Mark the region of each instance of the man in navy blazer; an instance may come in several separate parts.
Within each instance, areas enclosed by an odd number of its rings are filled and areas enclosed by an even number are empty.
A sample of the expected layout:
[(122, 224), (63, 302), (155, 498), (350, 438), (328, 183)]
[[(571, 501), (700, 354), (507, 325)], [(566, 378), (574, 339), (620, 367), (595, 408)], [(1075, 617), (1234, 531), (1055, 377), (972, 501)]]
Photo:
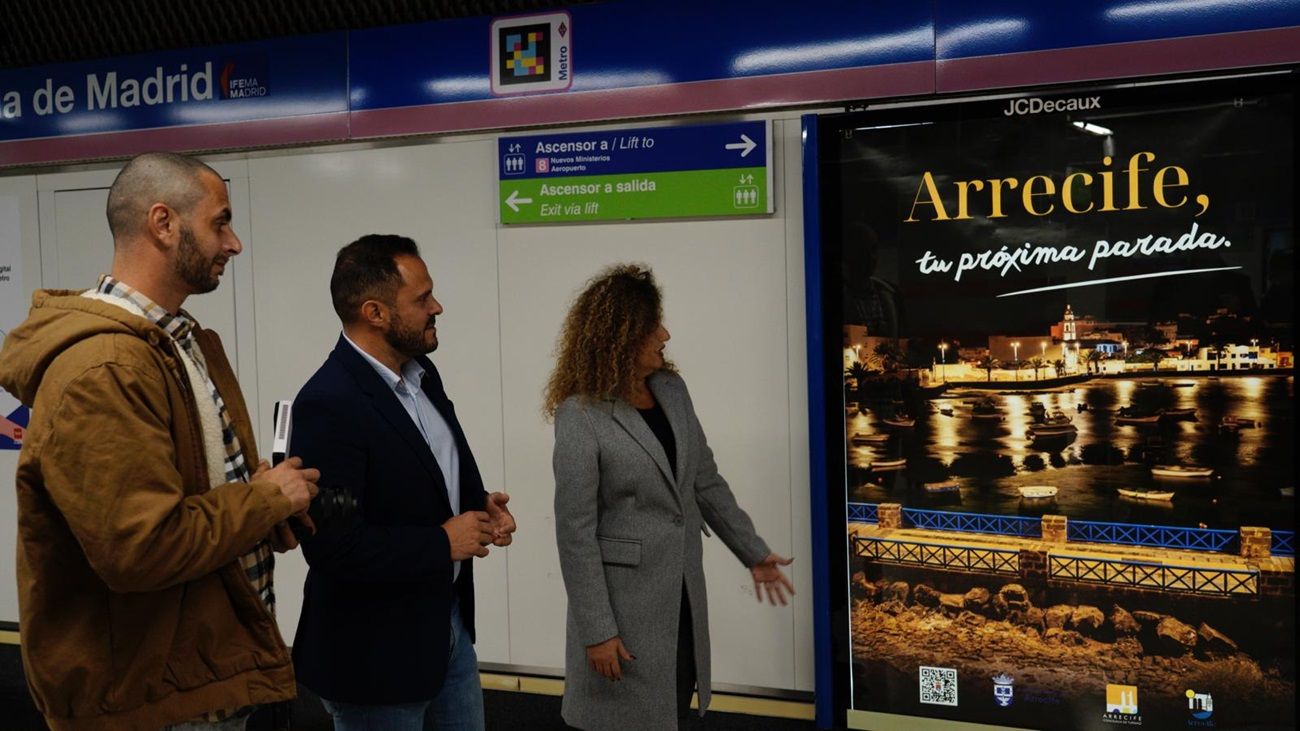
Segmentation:
[(359, 509), (347, 520), (324, 523), (302, 545), (309, 567), (293, 654), (298, 680), (322, 698), (338, 731), (375, 728), (396, 731), (439, 729), (483, 730), (482, 696), (474, 650), (472, 557), (488, 555), (488, 544), (509, 545), (515, 526), (502, 492), (487, 494), (473, 456), (439, 376), (426, 354), (437, 348), (436, 317), (443, 309), (432, 294), (432, 280), (413, 240), (400, 236), (366, 235), (339, 251), (330, 285), (334, 307), (344, 326), (336, 348), (294, 399), (291, 453), (320, 468), (322, 487), (346, 489), (355, 498)]

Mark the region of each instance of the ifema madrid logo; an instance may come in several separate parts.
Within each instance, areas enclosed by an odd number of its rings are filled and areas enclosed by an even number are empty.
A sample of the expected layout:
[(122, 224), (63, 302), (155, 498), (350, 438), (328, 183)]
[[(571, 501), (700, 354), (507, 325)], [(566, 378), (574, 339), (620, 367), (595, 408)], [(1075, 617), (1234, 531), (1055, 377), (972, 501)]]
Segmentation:
[(218, 87), (222, 99), (231, 99), (263, 97), (269, 95), (269, 65), (265, 57), (257, 56), (232, 58), (223, 62)]

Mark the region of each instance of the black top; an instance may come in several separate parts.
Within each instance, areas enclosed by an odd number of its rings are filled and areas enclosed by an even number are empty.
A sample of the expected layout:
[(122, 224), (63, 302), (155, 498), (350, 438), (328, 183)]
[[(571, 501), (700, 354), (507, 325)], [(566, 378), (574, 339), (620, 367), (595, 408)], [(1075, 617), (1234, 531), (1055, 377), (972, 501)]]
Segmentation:
[(676, 451), (675, 440), (672, 430), (665, 413), (657, 400), (652, 407), (647, 409), (637, 409), (662, 446), (674, 475), (676, 477)]

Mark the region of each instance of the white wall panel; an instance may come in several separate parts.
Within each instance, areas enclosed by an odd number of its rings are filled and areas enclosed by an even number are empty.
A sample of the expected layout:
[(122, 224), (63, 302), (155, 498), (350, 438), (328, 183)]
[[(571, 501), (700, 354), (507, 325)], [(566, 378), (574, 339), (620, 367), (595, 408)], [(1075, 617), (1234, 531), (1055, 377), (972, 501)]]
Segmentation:
[[(28, 296), (42, 285), (42, 276), (37, 188), (35, 175), (0, 177), (0, 198), (7, 198), (17, 204), (17, 221), (9, 220), (1, 222), (6, 232), (17, 227), (22, 255), (22, 285)], [(0, 450), (0, 621), (17, 622), (18, 614), (15, 546), (17, 542), (16, 494), (14, 484), (19, 452), (14, 450)], [(0, 327), (7, 328), (17, 323), (4, 323)], [(5, 206), (7, 212), (12, 206)]]
[[(775, 552), (797, 557), (790, 571), (799, 592), (789, 608), (756, 603), (748, 572), (717, 539), (705, 540), (715, 684), (800, 690), (812, 689), (811, 542), (809, 532), (806, 368), (799, 123), (790, 116), (774, 121), (775, 216), (754, 218), (501, 227), (496, 220), (495, 138), (479, 137), (375, 147), (306, 150), (226, 156), (213, 163), (229, 181), (236, 228), (246, 247), (215, 293), (186, 304), (204, 323), (222, 332), (255, 418), (260, 448), (269, 450), (272, 403), (293, 396), (334, 347), (340, 328), (329, 301), (328, 282), (337, 249), (365, 233), (401, 233), (419, 242), (445, 312), (439, 319), (440, 349), (433, 354), (490, 488), (509, 491), (520, 528), (513, 546), (476, 563), (478, 653), (483, 662), (561, 674), (566, 602), (555, 549), (551, 460), (552, 428), (541, 415), (541, 390), (552, 366), (555, 337), (571, 298), (587, 279), (610, 262), (637, 261), (652, 265), (664, 290), (666, 323), (673, 336), (667, 350), (685, 376), (721, 470)], [(44, 273), (46, 286), (88, 286), (106, 264), (111, 245), (102, 211), (103, 195), (116, 167), (40, 176), (40, 231), (24, 229), (34, 258), (27, 270)], [(306, 566), (298, 552), (280, 556), (276, 574), (281, 629), (290, 642), (296, 630)], [(1, 560), (0, 619), (16, 618), (11, 559)], [(7, 520), (0, 528), (0, 553), (12, 552), (12, 507), (0, 501)], [(0, 178), (0, 195), (9, 187), (32, 189), (32, 178)], [(37, 221), (36, 190), (27, 190), (24, 211)], [(12, 455), (0, 454), (0, 468), (13, 475)]]
[[(539, 416), (540, 394), (552, 365), (556, 335), (571, 298), (591, 276), (610, 263), (636, 261), (652, 266), (664, 292), (666, 325), (672, 336), (667, 350), (685, 378), (723, 475), (775, 551), (790, 556), (794, 547), (790, 511), (790, 401), (786, 223), (778, 201), (778, 214), (769, 218), (516, 227), (501, 230), (502, 358), (508, 373), (503, 385), (505, 403), (519, 405), (506, 419), (506, 476), (515, 486), (520, 509), (545, 535), (529, 534), (533, 549), (511, 557), (511, 593), (525, 590), (532, 599), (526, 604), (511, 602), (512, 659), (523, 666), (563, 667), (565, 597), (554, 544), (553, 483), (551, 471), (552, 430)], [(716, 539), (706, 541), (705, 565), (708, 578), (715, 682), (779, 688), (794, 687), (794, 608), (774, 608), (756, 603), (749, 573)]]

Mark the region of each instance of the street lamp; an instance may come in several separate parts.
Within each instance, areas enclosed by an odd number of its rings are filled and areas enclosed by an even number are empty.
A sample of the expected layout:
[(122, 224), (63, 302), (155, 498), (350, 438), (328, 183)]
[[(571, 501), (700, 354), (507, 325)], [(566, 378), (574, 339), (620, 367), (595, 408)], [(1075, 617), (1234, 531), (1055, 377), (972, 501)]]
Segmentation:
[(948, 344), (942, 341), (938, 346), (941, 353), (941, 380), (946, 382), (946, 349), (948, 348)]
[(1018, 341), (1012, 342), (1013, 352), (1013, 360), (1015, 363), (1015, 380), (1018, 380), (1019, 365), (1018, 352), (1018, 348), (1020, 344)]

